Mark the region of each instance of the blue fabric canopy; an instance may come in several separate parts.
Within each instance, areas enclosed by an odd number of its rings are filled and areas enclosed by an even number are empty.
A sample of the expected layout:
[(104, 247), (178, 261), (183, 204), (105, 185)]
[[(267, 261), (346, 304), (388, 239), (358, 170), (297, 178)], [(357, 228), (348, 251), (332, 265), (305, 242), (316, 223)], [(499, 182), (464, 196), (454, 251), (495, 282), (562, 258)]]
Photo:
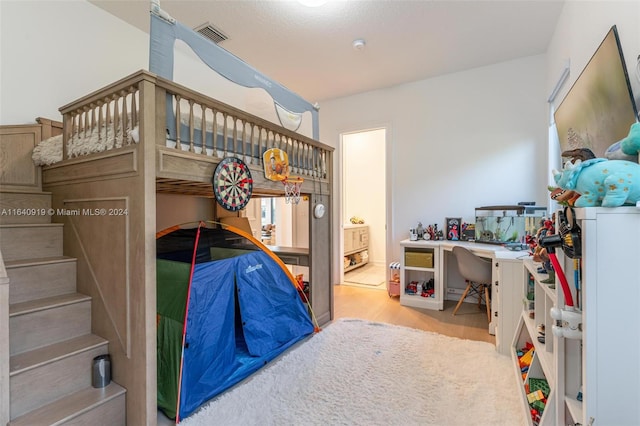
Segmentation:
[[(151, 12), (150, 47), (149, 70), (169, 80), (173, 80), (174, 55), (174, 46), (177, 39), (181, 40), (187, 44), (207, 66), (232, 82), (250, 88), (263, 88), (273, 99), (275, 103), (290, 112), (300, 114), (309, 111), (313, 119), (312, 128), (313, 138), (318, 141), (319, 135), (318, 110), (310, 103), (277, 82), (269, 78), (226, 50), (218, 46), (190, 28), (176, 21), (169, 21)], [(173, 112), (168, 110), (168, 117), (172, 116)]]

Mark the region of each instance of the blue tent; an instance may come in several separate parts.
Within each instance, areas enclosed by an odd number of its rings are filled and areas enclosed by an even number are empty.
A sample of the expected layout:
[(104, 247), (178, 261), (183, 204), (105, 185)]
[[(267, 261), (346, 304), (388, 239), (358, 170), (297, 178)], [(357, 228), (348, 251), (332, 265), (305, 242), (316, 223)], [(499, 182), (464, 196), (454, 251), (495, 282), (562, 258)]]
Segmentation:
[(199, 223), (197, 227), (187, 228), (175, 227), (161, 233), (157, 239), (157, 288), (158, 406), (166, 415), (179, 421), (191, 414), (207, 401), (255, 372), (295, 343), (315, 332), (307, 306), (302, 300), (293, 276), (277, 257), (251, 236), (233, 227)]

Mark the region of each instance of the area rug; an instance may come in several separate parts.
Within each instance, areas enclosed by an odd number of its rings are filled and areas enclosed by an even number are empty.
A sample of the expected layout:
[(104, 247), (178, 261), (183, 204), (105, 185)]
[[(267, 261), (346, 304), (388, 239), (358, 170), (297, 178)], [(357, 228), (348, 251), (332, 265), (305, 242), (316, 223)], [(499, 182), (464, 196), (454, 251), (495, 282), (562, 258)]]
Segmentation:
[(490, 343), (457, 339), (434, 333), (403, 327), (354, 319), (342, 319), (334, 322), (312, 337), (295, 347), (254, 376), (210, 402), (180, 424), (187, 426), (234, 425), (499, 425), (517, 426), (527, 424), (510, 358), (496, 352)]

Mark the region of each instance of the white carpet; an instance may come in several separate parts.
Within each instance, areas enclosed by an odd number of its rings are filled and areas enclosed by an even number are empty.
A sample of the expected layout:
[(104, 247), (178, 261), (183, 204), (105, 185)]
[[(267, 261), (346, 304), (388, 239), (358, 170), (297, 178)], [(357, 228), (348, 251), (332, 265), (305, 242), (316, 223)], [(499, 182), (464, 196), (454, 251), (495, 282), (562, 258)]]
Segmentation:
[(490, 343), (457, 339), (403, 327), (360, 320), (342, 319), (330, 324), (322, 331), (295, 348), (248, 380), (217, 398), (179, 424), (187, 426), (234, 425), (491, 425), (517, 426), (527, 424), (510, 358), (497, 353)]

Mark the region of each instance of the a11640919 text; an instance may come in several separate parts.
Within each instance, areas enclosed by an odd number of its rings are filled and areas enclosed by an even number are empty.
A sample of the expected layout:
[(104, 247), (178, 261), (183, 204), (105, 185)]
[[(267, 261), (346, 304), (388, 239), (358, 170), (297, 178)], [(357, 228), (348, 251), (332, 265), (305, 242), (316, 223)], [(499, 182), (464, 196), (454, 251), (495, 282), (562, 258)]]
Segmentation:
[(128, 216), (128, 209), (124, 208), (93, 208), (71, 209), (59, 208), (55, 209), (51, 208), (2, 208), (0, 211), (0, 216), (29, 216), (33, 217), (40, 216)]

